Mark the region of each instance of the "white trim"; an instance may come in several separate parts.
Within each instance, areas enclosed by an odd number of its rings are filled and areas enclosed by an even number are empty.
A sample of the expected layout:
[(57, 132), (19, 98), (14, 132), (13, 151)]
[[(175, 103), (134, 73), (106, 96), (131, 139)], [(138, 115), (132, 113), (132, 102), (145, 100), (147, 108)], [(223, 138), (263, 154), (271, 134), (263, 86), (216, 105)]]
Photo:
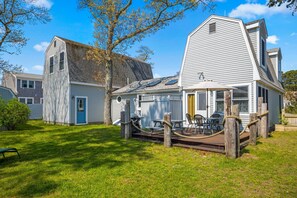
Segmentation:
[(247, 25), (246, 26), (247, 29), (251, 29), (255, 28), (260, 27), (260, 23), (259, 22), (255, 22), (257, 23), (254, 23)]
[(278, 52), (267, 52), (269, 56), (278, 55)]
[[(65, 69), (65, 64), (66, 60), (65, 62), (66, 53), (65, 49), (60, 51), (59, 52), (59, 56), (58, 67), (58, 71), (64, 71)], [(61, 53), (64, 52), (64, 62), (63, 69), (60, 69), (60, 63)]]
[(257, 112), (257, 103), (258, 99), (257, 90), (257, 83), (255, 80), (252, 84), (253, 88), (254, 88), (253, 92), (254, 96), (254, 111), (252, 112)]
[(40, 104), (43, 104), (44, 100), (43, 102), (43, 98), (40, 98)]
[(28, 104), (27, 100), (30, 99), (32, 99), (32, 104), (36, 104), (34, 102), (34, 97), (18, 97), (18, 101), (20, 101), (20, 99), (25, 99), (25, 104)]
[[(88, 124), (88, 97), (86, 96), (75, 96), (75, 125), (84, 125)], [(82, 98), (86, 99), (86, 110), (85, 108), (86, 112), (85, 110), (86, 116), (86, 123), (77, 123), (77, 98)]]
[(257, 30), (257, 52), (256, 56), (257, 56), (258, 63), (260, 66), (260, 51), (261, 53), (260, 46), (260, 26)]

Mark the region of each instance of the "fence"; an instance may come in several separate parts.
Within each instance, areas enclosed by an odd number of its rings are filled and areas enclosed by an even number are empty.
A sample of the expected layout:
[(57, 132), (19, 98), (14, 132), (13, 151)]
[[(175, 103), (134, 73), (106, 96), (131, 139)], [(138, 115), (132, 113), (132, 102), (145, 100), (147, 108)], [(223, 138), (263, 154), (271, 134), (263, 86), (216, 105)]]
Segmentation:
[(287, 125), (296, 125), (297, 127), (297, 114), (293, 114), (285, 113), (283, 109), (282, 113), (282, 117), (284, 121), (285, 121)]
[(42, 119), (43, 115), (43, 105), (41, 104), (28, 104), (28, 106), (31, 111), (31, 113), (29, 119)]

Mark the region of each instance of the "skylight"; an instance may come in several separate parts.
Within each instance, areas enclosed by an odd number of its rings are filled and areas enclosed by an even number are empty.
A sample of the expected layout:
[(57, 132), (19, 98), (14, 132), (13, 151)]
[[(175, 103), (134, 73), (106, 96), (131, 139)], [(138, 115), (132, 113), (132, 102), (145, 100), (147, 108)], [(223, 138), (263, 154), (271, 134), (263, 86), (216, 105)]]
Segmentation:
[(152, 87), (157, 85), (163, 80), (159, 79), (148, 83), (146, 86), (147, 87)]
[(173, 85), (177, 83), (178, 81), (178, 79), (173, 79), (164, 84), (167, 85)]

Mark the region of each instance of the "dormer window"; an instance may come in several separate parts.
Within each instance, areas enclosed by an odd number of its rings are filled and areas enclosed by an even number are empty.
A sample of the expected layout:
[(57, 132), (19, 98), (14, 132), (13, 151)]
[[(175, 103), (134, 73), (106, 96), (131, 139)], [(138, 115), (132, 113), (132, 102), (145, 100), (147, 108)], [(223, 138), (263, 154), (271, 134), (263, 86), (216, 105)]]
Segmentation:
[(209, 24), (209, 33), (215, 33), (216, 31), (216, 23), (213, 23)]
[(261, 66), (265, 68), (266, 68), (266, 44), (264, 39), (262, 37), (261, 40)]

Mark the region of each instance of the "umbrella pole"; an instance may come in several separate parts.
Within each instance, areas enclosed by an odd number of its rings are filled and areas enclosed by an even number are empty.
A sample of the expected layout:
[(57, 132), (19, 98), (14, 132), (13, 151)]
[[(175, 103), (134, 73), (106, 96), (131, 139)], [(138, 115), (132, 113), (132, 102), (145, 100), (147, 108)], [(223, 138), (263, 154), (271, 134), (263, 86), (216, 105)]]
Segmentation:
[(207, 110), (206, 114), (207, 116), (206, 116), (208, 120), (208, 89), (207, 88), (206, 97), (206, 112)]

